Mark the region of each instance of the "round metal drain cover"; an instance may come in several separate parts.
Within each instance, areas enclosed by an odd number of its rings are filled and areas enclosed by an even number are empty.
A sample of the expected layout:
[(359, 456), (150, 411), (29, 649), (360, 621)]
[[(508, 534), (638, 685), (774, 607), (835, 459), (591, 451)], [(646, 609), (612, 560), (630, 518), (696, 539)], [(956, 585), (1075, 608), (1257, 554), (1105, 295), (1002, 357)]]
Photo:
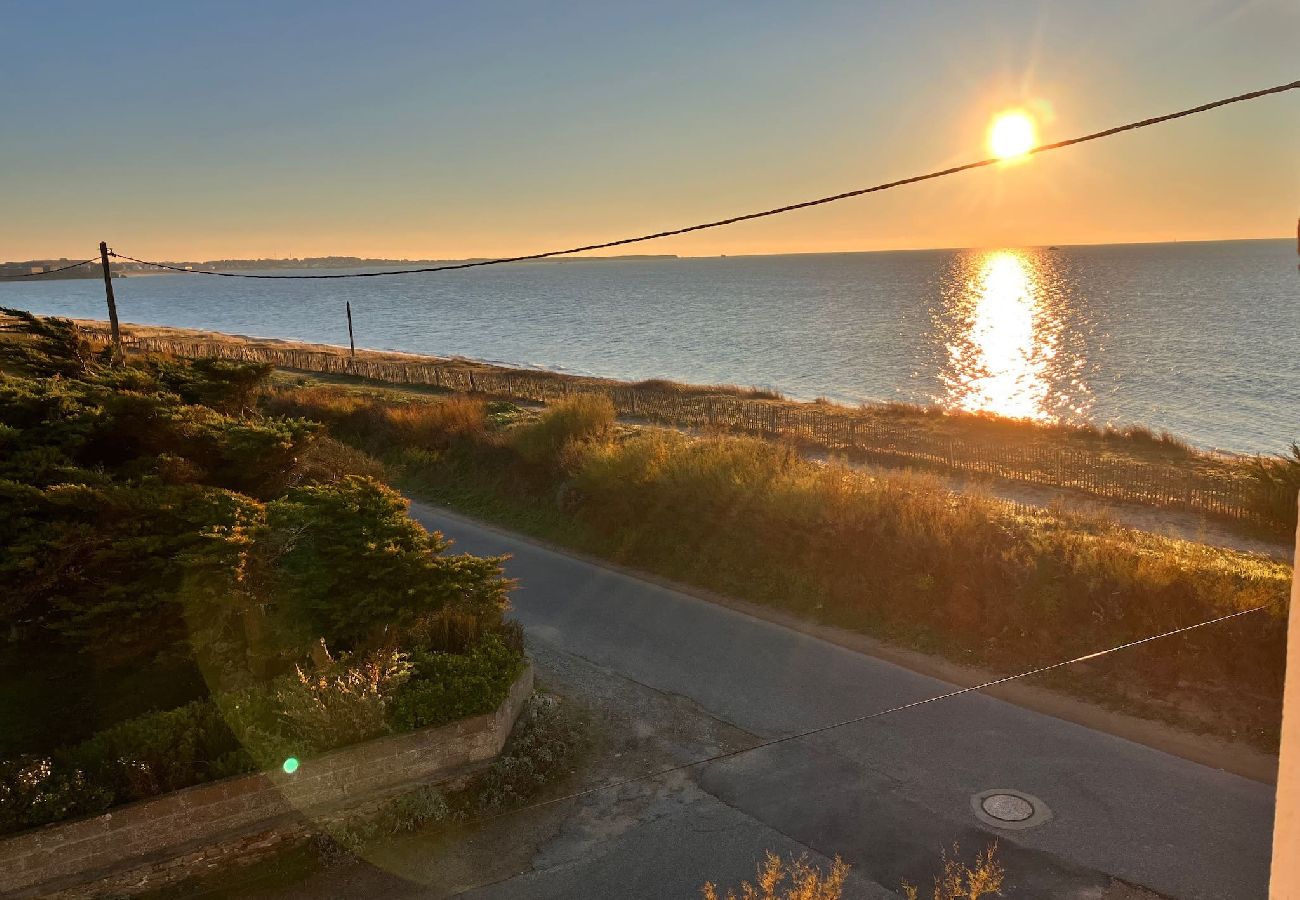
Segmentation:
[(1033, 805), (1023, 798), (1012, 794), (998, 793), (984, 798), (981, 802), (982, 809), (990, 816), (1004, 822), (1021, 822), (1030, 818), (1034, 812)]
[(972, 809), (979, 820), (998, 828), (1009, 829), (1024, 829), (1043, 824), (1051, 818), (1051, 812), (1044, 802), (1024, 792), (1006, 789), (995, 789), (982, 792), (971, 798)]

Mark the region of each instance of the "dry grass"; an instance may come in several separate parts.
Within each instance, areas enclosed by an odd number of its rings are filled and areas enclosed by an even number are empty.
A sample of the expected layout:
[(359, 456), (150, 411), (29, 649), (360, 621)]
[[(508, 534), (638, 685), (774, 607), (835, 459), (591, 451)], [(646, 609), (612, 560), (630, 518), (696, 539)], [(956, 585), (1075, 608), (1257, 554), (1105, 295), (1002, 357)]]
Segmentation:
[(839, 900), (850, 869), (837, 855), (827, 873), (808, 862), (806, 855), (791, 859), (788, 863), (779, 855), (769, 850), (765, 856), (764, 862), (756, 867), (754, 882), (742, 882), (739, 895), (734, 889), (728, 889), (724, 897), (718, 894), (716, 885), (707, 881), (701, 888), (702, 900)]
[(487, 431), (487, 405), (482, 398), (457, 393), (437, 400), (411, 399), (400, 402), (332, 386), (313, 386), (302, 388), (273, 390), (264, 397), (264, 407), (273, 414), (306, 418), (321, 422), (346, 439), (361, 443), (373, 452), (382, 453), (393, 447), (409, 447), (426, 450), (443, 448), (454, 442), (482, 440)]
[(399, 441), (421, 447), (434, 447), (443, 445), (449, 441), (481, 438), (486, 430), (486, 404), (482, 398), (464, 395), (454, 395), (439, 402), (411, 404), (402, 407), (386, 409), (388, 424)]
[(616, 418), (614, 406), (607, 397), (593, 394), (582, 394), (563, 400), (549, 406), (537, 421), (515, 430), (512, 436), (512, 443), (517, 452), (532, 465), (554, 466), (569, 458), (575, 446), (607, 437), (612, 431)]
[[(960, 848), (954, 843), (951, 858), (945, 850), (942, 857), (942, 873), (934, 878), (933, 900), (978, 900), (983, 897), (1000, 893), (1006, 873), (997, 858), (996, 842), (976, 857), (973, 867), (960, 862)], [(903, 890), (905, 900), (919, 900), (919, 888), (904, 881)]]
[(648, 391), (680, 394), (684, 396), (728, 396), (746, 399), (775, 400), (785, 400), (784, 396), (776, 391), (753, 386), (747, 387), (726, 384), (704, 385), (689, 384), (660, 378), (639, 381), (631, 385), (636, 388)]
[[(490, 365), (469, 360), (362, 351), (353, 358), (340, 348), (283, 341), (257, 340), (187, 330), (129, 326), (128, 345), (182, 355), (204, 355), (255, 360), (292, 370), (324, 373), (327, 377), (405, 385), (414, 391), (458, 391), (483, 396), (549, 403), (576, 393), (599, 393), (611, 398), (620, 415), (681, 427), (714, 429), (792, 439), (882, 465), (932, 468), (1081, 491), (1112, 500), (1194, 510), (1214, 515), (1247, 528), (1289, 535), (1292, 510), (1277, 519), (1278, 499), (1258, 477), (1250, 459), (1199, 451), (1171, 435), (1145, 427), (1034, 422), (899, 403), (872, 404), (854, 408), (826, 401), (788, 401), (772, 391), (723, 385), (689, 385), (662, 379), (636, 383)], [(103, 332), (103, 326), (86, 322), (88, 332)]]

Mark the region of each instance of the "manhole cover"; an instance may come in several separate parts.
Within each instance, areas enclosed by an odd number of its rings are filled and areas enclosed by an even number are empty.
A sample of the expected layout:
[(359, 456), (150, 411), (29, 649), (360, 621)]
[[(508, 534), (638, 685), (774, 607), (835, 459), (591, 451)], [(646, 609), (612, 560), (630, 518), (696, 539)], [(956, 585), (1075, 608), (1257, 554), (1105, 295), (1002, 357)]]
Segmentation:
[(994, 827), (1006, 829), (1024, 829), (1043, 824), (1051, 818), (1051, 812), (1044, 802), (1033, 796), (1020, 791), (1005, 789), (995, 789), (982, 792), (971, 798), (972, 808), (977, 818)]
[(1035, 811), (1033, 805), (1023, 798), (1015, 795), (998, 793), (984, 798), (980, 805), (988, 815), (1005, 822), (1021, 822), (1031, 817)]

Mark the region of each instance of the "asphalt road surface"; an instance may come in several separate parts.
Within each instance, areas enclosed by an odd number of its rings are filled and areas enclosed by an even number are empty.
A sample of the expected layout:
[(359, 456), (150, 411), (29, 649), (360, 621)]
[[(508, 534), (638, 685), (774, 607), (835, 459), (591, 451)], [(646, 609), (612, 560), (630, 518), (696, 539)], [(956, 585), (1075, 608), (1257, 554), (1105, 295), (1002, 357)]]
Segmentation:
[[(1266, 897), (1273, 804), (1271, 787), (977, 694), (970, 694), (700, 766), (682, 775), (696, 802), (678, 802), (630, 830), (586, 843), (579, 859), (552, 868), (534, 863), (527, 873), (468, 893), (482, 897), (661, 896), (651, 884), (631, 891), (629, 873), (679, 873), (682, 884), (698, 885), (711, 872), (749, 871), (766, 846), (804, 847), (821, 857), (840, 855), (855, 868), (854, 896), (880, 896), (875, 884), (897, 886), (900, 879), (933, 869), (941, 847), (981, 848), (996, 837), (1008, 875), (1007, 897), (1082, 897), (1145, 896), (1118, 881), (1169, 897), (1240, 898)], [(454, 540), (457, 552), (512, 555), (506, 571), (521, 582), (512, 602), (532, 646), (543, 655), (565, 656), (690, 704), (727, 726), (766, 740), (941, 693), (952, 686), (905, 669), (564, 554), (415, 502), (411, 515)], [(1023, 829), (994, 827), (976, 817), (971, 797), (996, 788), (1028, 794), (1051, 811), (1042, 824)]]

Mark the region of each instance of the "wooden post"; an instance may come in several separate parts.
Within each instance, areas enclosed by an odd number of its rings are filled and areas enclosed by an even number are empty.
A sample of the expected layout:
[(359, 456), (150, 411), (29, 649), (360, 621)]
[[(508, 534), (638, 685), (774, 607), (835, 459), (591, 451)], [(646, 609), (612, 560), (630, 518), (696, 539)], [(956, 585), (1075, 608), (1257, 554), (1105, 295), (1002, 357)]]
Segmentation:
[(111, 337), (111, 358), (113, 365), (124, 365), (124, 356), (122, 348), (119, 324), (111, 278), (108, 249), (106, 242), (101, 241), (99, 245), (110, 325)]
[(350, 354), (351, 358), (355, 358), (355, 345), (353, 333), (353, 329), (352, 316), (350, 306), (350, 301), (345, 301), (345, 305), (348, 325), (350, 349)]
[(1277, 786), (1270, 891), (1270, 898), (1280, 900), (1300, 897), (1300, 526), (1298, 526), (1296, 551), (1290, 602), (1280, 750)]

